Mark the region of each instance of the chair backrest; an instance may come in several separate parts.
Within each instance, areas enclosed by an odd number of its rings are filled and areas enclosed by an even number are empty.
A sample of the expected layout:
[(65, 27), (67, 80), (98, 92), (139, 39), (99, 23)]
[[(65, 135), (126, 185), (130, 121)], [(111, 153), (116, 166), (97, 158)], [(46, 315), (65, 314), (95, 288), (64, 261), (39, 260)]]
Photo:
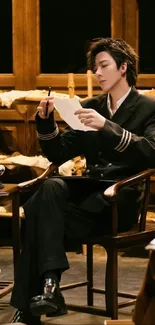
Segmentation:
[[(86, 77), (86, 81), (87, 81), (86, 85), (87, 89), (87, 98), (91, 98), (93, 95), (93, 75), (91, 71), (92, 70), (87, 70)], [(73, 98), (75, 94), (75, 89), (76, 87), (74, 75), (73, 73), (68, 73), (68, 91), (70, 98)]]
[(72, 98), (74, 97), (75, 93), (75, 89), (74, 74), (72, 73), (68, 73), (68, 87), (69, 97)]
[(92, 75), (92, 71), (91, 70), (87, 70), (87, 88), (88, 98), (94, 97), (93, 96), (93, 84)]
[(139, 215), (138, 230), (140, 231), (144, 231), (146, 226), (146, 218), (148, 207), (150, 192), (150, 177), (147, 177), (145, 180), (145, 186), (144, 195), (141, 207), (141, 210)]

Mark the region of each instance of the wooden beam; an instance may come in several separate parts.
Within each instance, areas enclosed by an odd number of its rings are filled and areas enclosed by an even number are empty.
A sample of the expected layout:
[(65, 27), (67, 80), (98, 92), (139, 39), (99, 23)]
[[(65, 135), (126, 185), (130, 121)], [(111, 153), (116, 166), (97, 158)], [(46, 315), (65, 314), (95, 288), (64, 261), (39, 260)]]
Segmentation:
[(155, 86), (155, 74), (139, 74), (137, 80), (137, 88), (154, 88)]
[[(67, 88), (68, 84), (68, 74), (41, 74), (36, 77), (36, 83), (38, 88), (41, 87), (47, 87), (51, 84), (54, 88), (57, 87)], [(87, 87), (87, 74), (74, 74), (75, 88), (78, 87)], [(98, 83), (96, 78), (94, 74), (92, 75), (93, 85), (94, 86), (98, 86)]]
[(7, 87), (10, 88), (14, 88), (15, 86), (15, 75), (11, 74), (0, 74), (0, 87), (7, 88)]

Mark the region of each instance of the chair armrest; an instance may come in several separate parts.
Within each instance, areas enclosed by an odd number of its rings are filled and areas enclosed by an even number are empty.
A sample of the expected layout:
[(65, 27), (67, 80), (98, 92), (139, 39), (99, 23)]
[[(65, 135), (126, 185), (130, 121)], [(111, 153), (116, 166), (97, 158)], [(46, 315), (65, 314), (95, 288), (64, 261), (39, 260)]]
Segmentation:
[(20, 190), (24, 190), (25, 188), (29, 188), (34, 185), (40, 184), (41, 183), (46, 179), (51, 176), (55, 174), (57, 174), (58, 170), (58, 168), (59, 166), (54, 164), (50, 164), (48, 168), (39, 176), (35, 178), (34, 179), (19, 183), (18, 186), (18, 187)]
[(122, 188), (127, 187), (131, 185), (137, 184), (138, 183), (143, 180), (149, 179), (151, 175), (155, 174), (155, 169), (149, 169), (141, 172), (130, 177), (124, 179), (120, 181), (119, 181), (106, 189), (104, 192), (104, 195), (109, 198), (114, 199), (115, 197)]

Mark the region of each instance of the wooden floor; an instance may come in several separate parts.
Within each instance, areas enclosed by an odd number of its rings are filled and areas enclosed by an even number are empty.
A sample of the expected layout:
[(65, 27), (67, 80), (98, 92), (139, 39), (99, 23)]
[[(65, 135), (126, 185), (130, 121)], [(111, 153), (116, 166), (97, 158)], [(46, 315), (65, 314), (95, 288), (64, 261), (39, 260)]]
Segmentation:
[[(125, 290), (136, 293), (139, 291), (145, 272), (148, 260), (148, 257), (143, 249), (138, 250), (140, 251), (130, 251), (120, 253), (119, 260), (119, 288)], [(68, 315), (60, 317), (50, 318), (42, 317), (43, 324), (63, 325), (65, 324), (86, 325), (103, 324), (104, 317), (73, 312), (69, 311)], [(70, 282), (80, 281), (84, 279), (85, 269), (85, 256), (72, 252), (67, 253), (70, 263), (70, 269), (63, 274), (62, 284), (66, 284)], [(0, 280), (13, 280), (12, 255), (12, 251), (11, 247), (0, 247), (0, 267), (1, 271), (0, 276)], [(95, 275), (94, 282), (99, 287), (104, 287), (104, 276), (106, 256), (104, 250), (98, 247), (95, 247)], [(0, 300), (0, 324), (9, 323), (14, 312), (14, 309), (9, 305), (10, 295), (9, 295)], [(63, 292), (67, 303), (86, 303), (86, 290), (83, 288), (79, 288)], [(119, 317), (121, 319), (131, 319), (132, 311), (133, 307), (129, 307), (120, 310)], [(96, 295), (95, 303), (100, 306), (104, 305), (104, 298), (100, 295)], [(136, 256), (132, 256), (134, 252)]]

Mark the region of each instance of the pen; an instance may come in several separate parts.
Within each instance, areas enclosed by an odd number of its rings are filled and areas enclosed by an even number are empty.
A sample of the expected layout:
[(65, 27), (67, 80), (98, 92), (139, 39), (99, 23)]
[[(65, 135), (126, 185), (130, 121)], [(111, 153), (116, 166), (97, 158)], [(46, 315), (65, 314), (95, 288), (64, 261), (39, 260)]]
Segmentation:
[[(47, 101), (46, 106), (45, 116), (47, 117), (48, 113), (48, 109), (49, 101)], [(48, 96), (50, 96), (51, 88), (50, 86), (48, 89)]]

